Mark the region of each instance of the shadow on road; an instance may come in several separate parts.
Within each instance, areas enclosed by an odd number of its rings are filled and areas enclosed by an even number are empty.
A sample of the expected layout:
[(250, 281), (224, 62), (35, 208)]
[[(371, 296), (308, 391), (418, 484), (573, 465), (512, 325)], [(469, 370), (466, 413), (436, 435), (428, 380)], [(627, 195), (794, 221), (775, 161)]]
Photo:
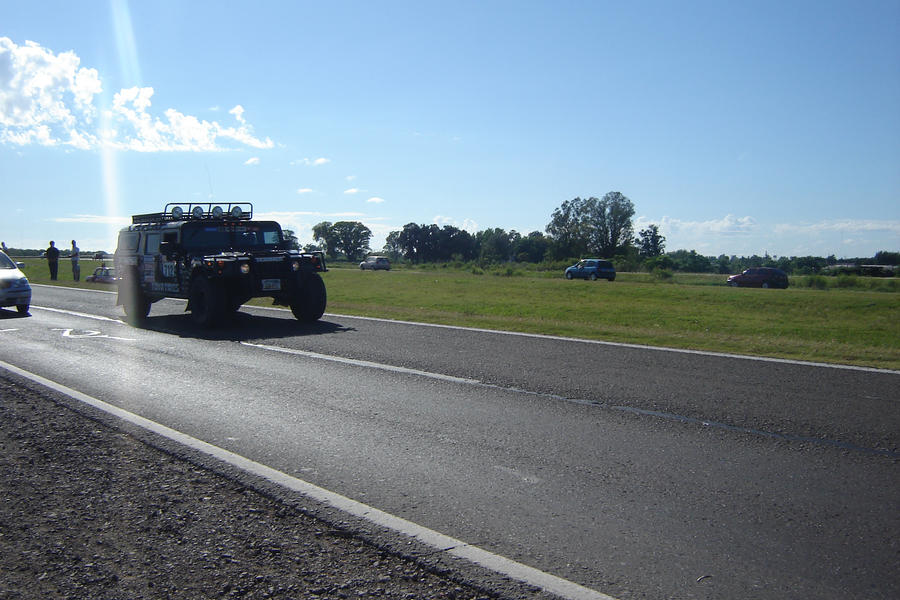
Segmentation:
[(30, 313), (20, 314), (15, 308), (11, 309), (6, 309), (0, 308), (0, 319), (11, 319), (26, 318), (31, 316)]
[(215, 328), (209, 329), (200, 327), (193, 323), (189, 314), (150, 316), (141, 323), (138, 328), (176, 335), (180, 337), (216, 341), (247, 341), (344, 333), (355, 329), (335, 322), (321, 320), (311, 323), (302, 323), (292, 318), (283, 318), (238, 312)]

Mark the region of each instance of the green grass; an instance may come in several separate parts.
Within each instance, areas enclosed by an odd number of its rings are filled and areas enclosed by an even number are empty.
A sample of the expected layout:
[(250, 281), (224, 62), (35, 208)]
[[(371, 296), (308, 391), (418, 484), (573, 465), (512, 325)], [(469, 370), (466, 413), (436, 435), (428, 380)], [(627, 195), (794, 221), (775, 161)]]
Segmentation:
[[(900, 294), (880, 286), (869, 292), (868, 284), (819, 288), (799, 285), (803, 278), (792, 278), (792, 287), (786, 290), (740, 289), (725, 287), (723, 275), (678, 275), (662, 280), (650, 274), (620, 273), (615, 282), (566, 281), (559, 273), (520, 272), (503, 268), (482, 274), (450, 269), (396, 269), (390, 272), (363, 272), (356, 268), (332, 268), (324, 276), (328, 292), (328, 312), (631, 343), (896, 369), (900, 369)], [(34, 259), (25, 270), (33, 283), (49, 283), (45, 262)], [(61, 261), (59, 285), (73, 285), (68, 262)], [(95, 261), (82, 261), (82, 279), (93, 271)], [(102, 287), (81, 282), (80, 287)], [(268, 304), (263, 298), (253, 303)]]

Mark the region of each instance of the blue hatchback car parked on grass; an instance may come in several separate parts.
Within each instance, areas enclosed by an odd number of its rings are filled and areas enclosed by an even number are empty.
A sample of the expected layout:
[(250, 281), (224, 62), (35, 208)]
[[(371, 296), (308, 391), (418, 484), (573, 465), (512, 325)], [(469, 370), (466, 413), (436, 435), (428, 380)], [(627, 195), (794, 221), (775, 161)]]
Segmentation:
[(580, 278), (593, 280), (600, 279), (606, 279), (611, 282), (615, 280), (616, 274), (615, 268), (610, 261), (599, 259), (583, 259), (576, 264), (566, 269), (565, 274), (566, 279)]

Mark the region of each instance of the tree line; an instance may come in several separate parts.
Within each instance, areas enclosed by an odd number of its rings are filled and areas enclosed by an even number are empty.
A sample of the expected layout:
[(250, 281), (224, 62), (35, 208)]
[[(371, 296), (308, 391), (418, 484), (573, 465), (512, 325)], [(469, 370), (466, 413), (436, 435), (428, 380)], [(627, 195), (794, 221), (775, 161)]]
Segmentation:
[[(510, 263), (556, 263), (588, 256), (611, 259), (621, 271), (672, 271), (720, 273), (735, 273), (751, 267), (768, 266), (780, 268), (791, 274), (816, 274), (842, 263), (900, 265), (900, 253), (882, 251), (871, 257), (839, 260), (832, 255), (828, 257), (716, 256), (704, 256), (693, 250), (665, 251), (666, 240), (654, 223), (635, 234), (633, 224), (635, 209), (632, 201), (620, 192), (612, 191), (602, 197), (576, 198), (565, 201), (553, 211), (544, 232), (534, 231), (524, 235), (516, 231), (492, 228), (472, 233), (450, 225), (408, 223), (401, 230), (389, 232), (381, 252), (394, 260), (402, 260), (413, 264), (454, 262), (487, 264)], [(307, 246), (307, 250), (324, 250), (331, 259), (360, 260), (370, 253), (371, 231), (360, 222), (321, 222), (312, 229), (316, 244)]]
[[(549, 268), (558, 268), (558, 263), (588, 256), (612, 260), (619, 271), (672, 271), (720, 273), (735, 273), (751, 267), (769, 266), (780, 268), (790, 274), (817, 274), (841, 263), (900, 265), (900, 253), (881, 251), (872, 257), (837, 260), (833, 255), (828, 257), (704, 256), (693, 250), (665, 251), (666, 240), (654, 223), (635, 234), (633, 225), (634, 203), (621, 192), (611, 191), (602, 197), (576, 198), (565, 201), (553, 211), (544, 232), (534, 231), (524, 235), (514, 230), (491, 228), (473, 233), (448, 225), (407, 223), (401, 230), (391, 231), (381, 252), (396, 261), (402, 260), (413, 264), (459, 262), (485, 265), (516, 262), (545, 265)], [(314, 243), (304, 246), (305, 251), (325, 251), (327, 258), (358, 261), (370, 254), (371, 230), (360, 221), (322, 221), (312, 228)], [(300, 247), (294, 231), (285, 228), (284, 236), (292, 248)], [(11, 250), (17, 256), (40, 256), (41, 250)]]
[[(465, 262), (478, 261), (486, 263), (515, 262), (539, 263), (548, 260), (561, 260), (588, 254), (608, 258), (635, 246), (643, 256), (655, 256), (663, 253), (665, 241), (654, 224), (634, 239), (632, 220), (635, 211), (632, 201), (619, 192), (611, 192), (600, 198), (575, 199), (565, 202), (554, 211), (545, 232), (535, 231), (525, 234), (496, 227), (472, 233), (450, 225), (408, 223), (401, 230), (389, 232), (382, 252), (396, 259), (401, 259), (414, 263), (460, 261)], [(313, 238), (316, 244), (307, 249), (323, 250), (331, 258), (342, 256), (354, 261), (370, 253), (371, 231), (360, 222), (321, 222), (313, 227)]]

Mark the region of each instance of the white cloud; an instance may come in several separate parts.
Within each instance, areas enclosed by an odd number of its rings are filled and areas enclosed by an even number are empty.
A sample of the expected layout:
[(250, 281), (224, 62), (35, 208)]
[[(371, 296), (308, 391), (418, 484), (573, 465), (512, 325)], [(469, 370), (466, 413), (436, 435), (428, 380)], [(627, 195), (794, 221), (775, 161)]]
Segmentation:
[(99, 215), (79, 214), (68, 217), (58, 217), (49, 220), (53, 222), (64, 223), (74, 223), (93, 224), (112, 225), (122, 227), (132, 223), (130, 217), (106, 215)]
[(330, 159), (322, 157), (314, 159), (306, 158), (295, 160), (290, 162), (291, 165), (320, 166), (330, 163)]
[(350, 175), (345, 178), (347, 182), (353, 181), (357, 179), (357, 176), (355, 175)]
[(653, 224), (658, 225), (660, 233), (666, 237), (666, 249), (670, 251), (681, 249), (694, 249), (703, 254), (754, 254), (765, 249), (750, 248), (749, 244), (756, 244), (761, 234), (759, 226), (755, 218), (748, 216), (737, 217), (729, 214), (717, 219), (702, 221), (690, 221), (664, 216), (660, 219), (653, 219), (643, 216), (637, 218), (634, 222), (635, 234)]
[(460, 222), (460, 221), (452, 217), (438, 215), (431, 221), (441, 227), (448, 225), (467, 231), (470, 233), (476, 233), (479, 229), (478, 223), (471, 219), (465, 219)]
[[(0, 141), (20, 145), (35, 143), (43, 145), (66, 145), (72, 138), (70, 132), (89, 127), (98, 114), (92, 103), (93, 97), (103, 90), (97, 70), (80, 67), (80, 60), (72, 51), (56, 55), (29, 40), (20, 47), (4, 36), (0, 41), (0, 132)], [(84, 135), (79, 133), (78, 144), (83, 144)]]
[[(162, 112), (163, 117), (151, 114), (153, 87), (135, 87), (121, 90), (114, 95), (112, 107), (100, 114), (95, 105), (97, 95), (102, 92), (102, 83), (97, 70), (80, 66), (80, 58), (70, 51), (57, 54), (30, 40), (20, 47), (4, 36), (0, 40), (0, 143), (19, 145), (65, 146), (85, 150), (103, 147), (146, 152), (189, 151), (222, 151), (235, 144), (261, 149), (274, 147), (272, 139), (258, 139), (244, 117), (244, 108), (239, 105), (228, 111), (236, 120), (238, 126), (228, 126), (199, 119), (170, 108)], [(98, 119), (105, 123), (102, 127), (97, 124)]]
[(252, 157), (243, 163), (246, 165), (259, 165), (260, 163), (260, 158), (256, 157)]
[(320, 219), (348, 219), (353, 218), (358, 219), (366, 216), (362, 213), (356, 212), (335, 212), (331, 213), (318, 211), (272, 211), (264, 213), (255, 213), (253, 217), (263, 220), (273, 220), (277, 221), (311, 217)]
[(229, 115), (230, 114), (234, 115), (237, 121), (242, 124), (247, 123), (243, 117), (244, 108), (240, 105), (237, 105), (229, 111)]
[(360, 191), (362, 191), (357, 188), (349, 188), (343, 192), (344, 194), (351, 195), (359, 193)]
[[(699, 236), (704, 235), (747, 235), (753, 233), (757, 228), (756, 220), (750, 216), (737, 217), (729, 214), (719, 219), (703, 221), (686, 221), (665, 216), (656, 223), (662, 231), (668, 231), (676, 234), (683, 233)], [(652, 222), (644, 217), (640, 217), (635, 222), (635, 231), (644, 228)]]
[(767, 223), (750, 216), (738, 217), (727, 215), (722, 218), (704, 221), (688, 221), (667, 217), (654, 219), (644, 216), (635, 219), (635, 233), (653, 223), (657, 224), (666, 241), (666, 250), (694, 249), (704, 255), (761, 255), (765, 253), (782, 256), (801, 256), (805, 255), (872, 256), (877, 250), (896, 248), (900, 237), (900, 220), (837, 219), (814, 222)]
[(378, 204), (383, 203), (386, 201), (382, 198), (378, 197), (372, 197), (366, 200), (367, 203), (373, 203)]
[(900, 220), (869, 220), (845, 219), (843, 220), (831, 220), (814, 223), (802, 223), (798, 224), (784, 223), (775, 225), (774, 231), (779, 234), (816, 234), (820, 233), (859, 234), (874, 232), (884, 232), (900, 236)]
[(314, 192), (314, 190), (310, 188), (301, 188), (297, 190), (298, 195), (299, 194), (308, 194)]
[(255, 218), (261, 220), (271, 220), (279, 222), (283, 228), (294, 231), (302, 245), (312, 242), (312, 228), (318, 223), (324, 221), (334, 222), (344, 220), (350, 220), (359, 221), (364, 219), (364, 214), (356, 212), (336, 212), (332, 213), (317, 211), (275, 211), (255, 214)]

